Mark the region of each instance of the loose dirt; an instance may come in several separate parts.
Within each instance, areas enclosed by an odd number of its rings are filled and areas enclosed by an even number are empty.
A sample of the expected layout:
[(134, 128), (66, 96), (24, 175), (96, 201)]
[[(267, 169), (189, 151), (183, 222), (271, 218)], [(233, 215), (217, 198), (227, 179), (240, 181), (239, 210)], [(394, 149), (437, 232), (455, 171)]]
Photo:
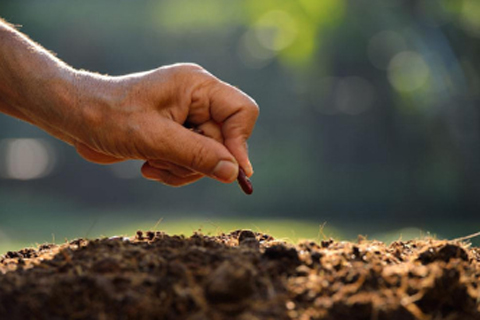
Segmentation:
[(372, 319), (376, 320), (417, 319), (442, 319), (457, 320), (480, 319), (480, 249), (471, 247), (467, 243), (429, 239), (393, 243), (389, 245), (360, 238), (357, 243), (336, 241), (304, 242), (294, 245), (279, 241), (268, 235), (247, 230), (238, 230), (227, 234), (208, 236), (199, 233), (187, 238), (182, 236), (170, 236), (162, 232), (138, 232), (135, 237), (127, 238), (118, 237), (92, 240), (78, 239), (62, 245), (45, 245), (7, 253), (0, 258), (0, 319), (184, 319), (189, 320), (218, 319), (250, 320), (261, 319)]

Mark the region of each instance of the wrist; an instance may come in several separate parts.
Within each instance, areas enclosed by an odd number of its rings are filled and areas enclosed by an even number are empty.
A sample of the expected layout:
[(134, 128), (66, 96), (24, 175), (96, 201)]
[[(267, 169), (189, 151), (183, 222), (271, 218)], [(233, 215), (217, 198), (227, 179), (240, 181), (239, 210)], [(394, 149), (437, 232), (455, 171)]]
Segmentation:
[(119, 128), (123, 128), (127, 119), (130, 108), (126, 107), (127, 96), (129, 91), (125, 80), (121, 77), (114, 77), (97, 74), (80, 70), (76, 70), (73, 75), (72, 86), (72, 96), (68, 98), (70, 105), (72, 118), (70, 120), (70, 130), (72, 130), (72, 135), (79, 141), (91, 146), (97, 147), (101, 150), (101, 146), (96, 146), (96, 142), (100, 135), (106, 135), (114, 136), (119, 133)]
[(68, 68), (59, 67), (47, 70), (43, 70), (37, 74), (31, 74), (28, 80), (23, 81), (24, 88), (28, 88), (29, 92), (22, 95), (25, 100), (20, 101), (18, 105), (18, 109), (27, 116), (30, 122), (46, 130), (52, 127), (61, 131), (69, 131), (65, 129), (72, 125), (72, 121), (76, 116), (73, 69)]
[(72, 89), (70, 90), (71, 94), (68, 99), (72, 117), (69, 121), (69, 126), (73, 136), (84, 143), (88, 143), (88, 133), (91, 128), (98, 128), (106, 119), (102, 110), (109, 104), (110, 99), (105, 89), (105, 82), (99, 75), (95, 75), (85, 71), (79, 70), (75, 70), (73, 74), (71, 83)]

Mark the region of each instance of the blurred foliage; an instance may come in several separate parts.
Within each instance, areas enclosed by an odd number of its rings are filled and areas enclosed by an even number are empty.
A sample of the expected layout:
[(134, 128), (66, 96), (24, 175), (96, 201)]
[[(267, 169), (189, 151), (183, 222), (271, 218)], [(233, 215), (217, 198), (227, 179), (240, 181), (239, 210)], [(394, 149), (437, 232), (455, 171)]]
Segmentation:
[(315, 54), (321, 43), (321, 32), (328, 27), (333, 27), (339, 24), (343, 18), (344, 6), (344, 0), (311, 1), (313, 0), (287, 1), (289, 0), (277, 1), (273, 0), (263, 1), (247, 0), (245, 8), (248, 13), (248, 18), (249, 31), (255, 33), (259, 42), (260, 40), (266, 48), (277, 53), (281, 61), (288, 65), (296, 67), (307, 67), (311, 65)]
[[(255, 98), (261, 107), (261, 116), (250, 142), (250, 151), (255, 169), (253, 197), (244, 197), (236, 186), (225, 186), (212, 181), (204, 181), (177, 190), (139, 179), (137, 161), (105, 167), (84, 162), (72, 149), (35, 128), (5, 116), (0, 116), (0, 139), (43, 138), (49, 142), (56, 168), (46, 177), (29, 180), (15, 180), (4, 173), (0, 181), (0, 194), (16, 201), (14, 206), (0, 205), (0, 231), (36, 214), (34, 205), (21, 205), (34, 200), (43, 205), (42, 213), (60, 210), (55, 203), (68, 203), (61, 214), (73, 217), (91, 212), (117, 211), (140, 221), (152, 210), (165, 217), (174, 212), (235, 218), (242, 216), (301, 218), (333, 222), (337, 226), (356, 229), (380, 225), (394, 229), (411, 225), (427, 230), (438, 221), (445, 224), (440, 234), (456, 236), (480, 225), (477, 214), (480, 209), (480, 57), (480, 6), (477, 0), (273, 0), (195, 1), (191, 0), (131, 1), (123, 0), (45, 1), (0, 1), (0, 15), (12, 23), (24, 26), (20, 29), (74, 67), (115, 75), (155, 68), (168, 63), (187, 61), (199, 63), (218, 77), (237, 86)], [(0, 142), (0, 151), (8, 158), (10, 144)], [(0, 153), (0, 174), (7, 164)]]
[(152, 17), (158, 27), (174, 33), (189, 32), (213, 32), (224, 31), (235, 26), (242, 25), (247, 28), (246, 37), (247, 44), (254, 53), (262, 55), (266, 58), (276, 56), (287, 65), (298, 67), (306, 67), (311, 64), (319, 44), (319, 35), (326, 27), (333, 27), (342, 21), (344, 9), (344, 0), (336, 0), (314, 1), (309, 0), (291, 1), (286, 0), (278, 1), (274, 0), (258, 1), (251, 0), (243, 1), (231, 1), (211, 0), (199, 2), (188, 0), (174, 1), (159, 1), (152, 11)]

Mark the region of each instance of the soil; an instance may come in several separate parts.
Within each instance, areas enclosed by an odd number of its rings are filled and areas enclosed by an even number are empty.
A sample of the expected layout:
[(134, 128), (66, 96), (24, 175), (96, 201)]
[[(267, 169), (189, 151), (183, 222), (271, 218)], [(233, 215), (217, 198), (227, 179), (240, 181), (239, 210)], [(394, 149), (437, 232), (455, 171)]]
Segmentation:
[(7, 253), (0, 258), (0, 319), (184, 319), (188, 320), (221, 319), (253, 320), (258, 319), (372, 319), (376, 320), (431, 319), (480, 319), (480, 248), (474, 248), (463, 242), (428, 239), (393, 243), (389, 245), (360, 238), (357, 243), (336, 241), (302, 242), (295, 245), (277, 240), (268, 235), (247, 230), (238, 230), (227, 234), (209, 236), (198, 233), (190, 237), (168, 235), (162, 232), (139, 232), (132, 238), (117, 237), (91, 240), (79, 239), (60, 245), (47, 244)]

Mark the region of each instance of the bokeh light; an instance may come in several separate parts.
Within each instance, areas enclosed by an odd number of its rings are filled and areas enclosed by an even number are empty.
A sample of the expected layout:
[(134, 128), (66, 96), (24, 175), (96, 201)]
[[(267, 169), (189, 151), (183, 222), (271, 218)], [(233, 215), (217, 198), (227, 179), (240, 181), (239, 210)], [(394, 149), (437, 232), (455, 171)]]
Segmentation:
[(295, 21), (288, 12), (280, 10), (272, 10), (261, 17), (255, 25), (255, 34), (260, 44), (269, 50), (280, 51), (286, 48), (293, 43), (299, 31)]
[(250, 29), (240, 39), (238, 46), (238, 55), (240, 59), (244, 64), (246, 66), (250, 68), (259, 69), (266, 66), (272, 61), (276, 54), (275, 52), (261, 45), (256, 36), (254, 30)]
[(52, 171), (56, 163), (56, 158), (52, 148), (49, 143), (44, 140), (38, 139), (28, 139), (22, 138), (20, 139), (6, 139), (1, 141), (0, 148), (1, 152), (0, 153), (3, 157), (1, 172), (2, 177), (11, 179), (26, 180), (42, 178), (48, 176)]
[(429, 68), (423, 57), (419, 53), (412, 51), (404, 51), (394, 56), (390, 62), (388, 68), (388, 77), (391, 84), (396, 90), (403, 92), (409, 92), (418, 89), (427, 82), (427, 80), (430, 74)]

